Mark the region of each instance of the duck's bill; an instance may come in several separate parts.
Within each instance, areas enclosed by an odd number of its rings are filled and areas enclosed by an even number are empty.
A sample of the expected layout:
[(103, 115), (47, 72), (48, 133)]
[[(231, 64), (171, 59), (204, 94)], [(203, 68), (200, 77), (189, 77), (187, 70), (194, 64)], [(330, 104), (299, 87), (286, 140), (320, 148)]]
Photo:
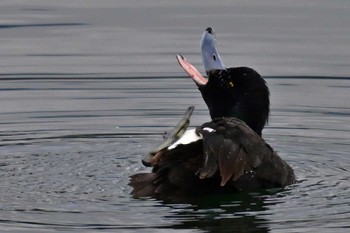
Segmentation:
[(216, 42), (215, 35), (213, 29), (209, 27), (204, 32), (202, 36), (201, 43), (201, 48), (203, 64), (206, 71), (208, 73), (215, 70), (226, 70), (226, 68), (221, 59), (216, 46)]
[(197, 85), (201, 86), (205, 85), (208, 81), (205, 77), (203, 77), (200, 73), (192, 64), (188, 62), (186, 58), (179, 54), (176, 56), (180, 65), (185, 71), (194, 81)]

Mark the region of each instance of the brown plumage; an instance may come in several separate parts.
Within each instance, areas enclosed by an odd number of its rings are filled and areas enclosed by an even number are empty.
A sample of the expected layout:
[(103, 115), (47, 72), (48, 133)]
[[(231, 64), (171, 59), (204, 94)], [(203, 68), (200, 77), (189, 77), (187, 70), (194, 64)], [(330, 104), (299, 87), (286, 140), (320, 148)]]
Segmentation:
[(266, 142), (243, 122), (235, 118), (218, 118), (197, 128), (197, 132), (203, 136), (203, 140), (198, 141), (187, 145), (180, 145), (171, 150), (164, 149), (157, 154), (157, 158), (151, 158), (152, 173), (144, 173), (131, 176), (130, 185), (135, 189), (131, 192), (134, 197), (150, 197), (164, 199), (175, 197), (199, 196), (211, 194), (220, 194), (231, 193), (239, 191), (250, 191), (264, 188), (283, 187), (295, 182), (295, 177), (292, 168), (278, 156)]

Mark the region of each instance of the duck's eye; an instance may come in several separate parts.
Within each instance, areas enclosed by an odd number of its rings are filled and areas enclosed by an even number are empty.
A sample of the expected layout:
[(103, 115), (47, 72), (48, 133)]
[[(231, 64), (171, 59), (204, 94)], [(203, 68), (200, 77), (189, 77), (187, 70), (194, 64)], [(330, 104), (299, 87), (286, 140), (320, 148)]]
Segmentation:
[(214, 53), (213, 56), (214, 61), (216, 61), (216, 55)]

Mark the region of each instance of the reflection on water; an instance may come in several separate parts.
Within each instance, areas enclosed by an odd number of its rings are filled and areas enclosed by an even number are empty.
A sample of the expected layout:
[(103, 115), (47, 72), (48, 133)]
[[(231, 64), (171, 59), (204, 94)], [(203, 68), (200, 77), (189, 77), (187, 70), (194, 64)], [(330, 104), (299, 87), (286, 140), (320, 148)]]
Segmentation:
[(172, 215), (166, 217), (175, 220), (175, 224), (170, 228), (177, 229), (197, 229), (206, 232), (269, 232), (270, 228), (267, 219), (262, 215), (260, 215), (261, 212), (267, 210), (267, 205), (271, 205), (271, 203), (264, 202), (266, 198), (277, 191), (272, 192), (243, 194), (226, 196), (213, 196), (193, 201), (189, 204), (171, 205), (171, 209)]
[(294, 169), (300, 182), (285, 189), (228, 196), (216, 196), (195, 200), (183, 200), (177, 203), (165, 203), (153, 200), (135, 200), (129, 196), (128, 176), (145, 169), (140, 162), (142, 156), (160, 142), (165, 132), (171, 130), (181, 117), (189, 104), (196, 106), (190, 125), (195, 126), (209, 119), (208, 113), (199, 93), (188, 77), (156, 78), (36, 79), (2, 80), (0, 96), (2, 103), (0, 113), (1, 134), (0, 143), (1, 152), (0, 175), (2, 180), (0, 218), (1, 229), (8, 232), (34, 232), (50, 230), (92, 232), (96, 231), (149, 232), (271, 232), (330, 232), (342, 232), (349, 227), (350, 210), (349, 155), (350, 128), (348, 99), (349, 79), (276, 78), (266, 78), (271, 90), (272, 114), (269, 124), (263, 133), (265, 138)]

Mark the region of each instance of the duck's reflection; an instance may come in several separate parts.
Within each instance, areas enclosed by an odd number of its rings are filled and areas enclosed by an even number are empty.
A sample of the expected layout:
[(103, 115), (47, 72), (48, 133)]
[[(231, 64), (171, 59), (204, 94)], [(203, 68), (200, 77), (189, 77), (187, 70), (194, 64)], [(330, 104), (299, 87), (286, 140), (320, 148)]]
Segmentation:
[[(168, 228), (175, 229), (196, 229), (200, 232), (269, 232), (270, 230), (268, 221), (261, 212), (267, 209), (267, 206), (272, 204), (264, 202), (271, 193), (263, 193), (252, 193), (238, 194), (226, 196), (214, 196), (193, 200), (177, 200), (171, 203), (166, 203), (167, 206), (171, 207), (171, 213), (166, 218), (173, 220), (174, 224)], [(276, 193), (279, 190), (275, 190), (272, 192)]]

